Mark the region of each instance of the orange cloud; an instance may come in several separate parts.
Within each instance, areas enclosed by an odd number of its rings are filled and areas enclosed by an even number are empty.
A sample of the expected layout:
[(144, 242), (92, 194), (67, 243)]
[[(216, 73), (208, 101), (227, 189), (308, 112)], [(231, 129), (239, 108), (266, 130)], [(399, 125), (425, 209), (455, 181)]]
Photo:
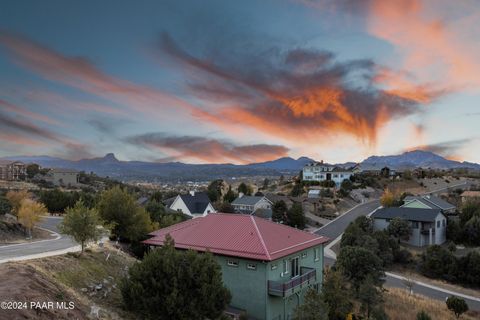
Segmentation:
[[(480, 55), (480, 45), (478, 41), (480, 12), (480, 8), (477, 1), (454, 2), (442, 0), (428, 2), (417, 0), (389, 1), (377, 0), (367, 1), (368, 20), (367, 18), (368, 29), (371, 34), (387, 41), (394, 45), (398, 52), (405, 56), (403, 69), (408, 70), (423, 79), (433, 79), (447, 87), (462, 88), (478, 88), (480, 84), (480, 63), (478, 59)], [(420, 92), (420, 96), (414, 96), (423, 99)]]
[(375, 86), (375, 82), (368, 82), (356, 87), (351, 85), (352, 73), (364, 75), (363, 79), (375, 79), (379, 69), (371, 60), (358, 60), (343, 62), (335, 61), (332, 53), (316, 50), (296, 48), (278, 56), (269, 55), (250, 57), (244, 61), (242, 55), (237, 55), (235, 66), (214, 57), (196, 58), (183, 50), (165, 33), (162, 38), (162, 52), (166, 53), (184, 68), (191, 79), (190, 86), (191, 93), (204, 100), (215, 103), (219, 107), (209, 110), (195, 110), (192, 114), (203, 120), (224, 127), (234, 125), (242, 127), (252, 128), (267, 134), (296, 142), (302, 141), (320, 143), (327, 137), (342, 135), (353, 136), (367, 145), (375, 145), (378, 128), (394, 118), (414, 113), (425, 100), (427, 93), (430, 98), (442, 93), (431, 92), (429, 88), (423, 88), (423, 99), (411, 97), (402, 91), (387, 91)]
[(56, 121), (56, 120), (42, 114), (36, 113), (28, 110), (24, 108), (13, 104), (7, 101), (0, 99), (0, 109), (4, 111), (6, 111), (10, 113), (16, 113), (34, 120), (40, 121), (53, 125), (63, 125)]

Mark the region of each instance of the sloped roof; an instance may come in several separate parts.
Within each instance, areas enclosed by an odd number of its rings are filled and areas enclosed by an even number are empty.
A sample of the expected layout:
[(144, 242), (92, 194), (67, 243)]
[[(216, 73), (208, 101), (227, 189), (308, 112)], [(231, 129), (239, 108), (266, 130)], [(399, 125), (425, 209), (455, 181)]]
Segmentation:
[(431, 195), (427, 195), (423, 196), (408, 196), (404, 199), (406, 203), (407, 202), (413, 201), (415, 200), (419, 201), (433, 209), (438, 208), (438, 209), (447, 210), (453, 209), (456, 207), (455, 206), (449, 203), (438, 197)]
[(197, 192), (193, 195), (189, 194), (180, 195), (181, 198), (191, 213), (203, 213), (209, 204), (210, 200), (205, 192)]
[(392, 219), (397, 217), (406, 220), (413, 221), (430, 222), (434, 221), (438, 214), (442, 214), (441, 213), (440, 209), (425, 209), (402, 207), (393, 207), (389, 208), (383, 208), (379, 209), (372, 214), (372, 218), (375, 219), (379, 218), (382, 219)]
[(24, 163), (20, 161), (10, 160), (4, 159), (0, 159), (0, 164), (1, 166), (5, 166), (15, 163), (22, 164)]
[(247, 196), (245, 195), (241, 197), (237, 197), (232, 203), (232, 205), (254, 205), (258, 202), (264, 198), (264, 196)]
[(151, 233), (152, 238), (142, 242), (151, 245), (163, 245), (167, 233), (174, 239), (176, 248), (189, 249), (200, 251), (209, 251), (215, 254), (245, 258), (264, 261), (272, 261), (288, 255), (329, 241), (326, 237), (316, 235), (250, 215), (215, 213), (203, 217), (183, 222)]

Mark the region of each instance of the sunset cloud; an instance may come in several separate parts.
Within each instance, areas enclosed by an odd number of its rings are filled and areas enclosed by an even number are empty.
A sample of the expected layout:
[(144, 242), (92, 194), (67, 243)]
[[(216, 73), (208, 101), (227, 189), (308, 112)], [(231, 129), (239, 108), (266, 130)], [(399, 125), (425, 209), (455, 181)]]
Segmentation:
[(318, 141), (320, 136), (330, 136), (340, 134), (352, 136), (368, 144), (375, 144), (378, 128), (393, 119), (417, 112), (421, 104), (429, 101), (444, 92), (434, 91), (425, 86), (416, 88), (423, 96), (413, 96), (404, 91), (386, 91), (376, 87), (375, 81), (379, 67), (372, 60), (358, 60), (337, 62), (333, 53), (311, 49), (296, 48), (274, 55), (257, 56), (255, 60), (243, 61), (241, 55), (237, 56), (238, 64), (233, 64), (210, 57), (201, 59), (193, 56), (181, 49), (168, 34), (163, 34), (161, 44), (162, 50), (180, 64), (191, 77), (190, 88), (193, 94), (205, 100), (223, 104), (223, 107), (213, 111), (197, 110), (193, 113), (203, 120), (221, 125), (225, 122), (254, 128), (265, 133), (291, 140), (306, 139), (310, 141)]
[(29, 110), (25, 108), (11, 103), (5, 100), (0, 99), (0, 110), (2, 111), (6, 111), (9, 113), (15, 113), (24, 116), (33, 120), (39, 121), (53, 125), (61, 125), (58, 121), (42, 114), (30, 111)]
[(238, 145), (228, 141), (196, 136), (174, 136), (163, 133), (146, 133), (148, 134), (139, 135), (126, 138), (126, 141), (134, 145), (160, 151), (168, 155), (166, 158), (170, 161), (182, 159), (191, 159), (207, 163), (224, 163), (231, 162), (244, 164), (249, 163), (265, 161), (276, 159), (287, 155), (289, 150), (288, 148), (278, 145), (257, 144), (251, 145)]
[(449, 159), (456, 160), (461, 160), (461, 157), (458, 152), (467, 144), (473, 140), (468, 138), (469, 139), (461, 139), (436, 143), (435, 144), (419, 145), (409, 148), (404, 151), (420, 150), (427, 151), (443, 156)]
[[(76, 57), (68, 57), (30, 40), (24, 37), (3, 31), (0, 35), (0, 42), (8, 51), (16, 63), (48, 80), (60, 83), (109, 100), (128, 106), (131, 110), (146, 112), (157, 116), (159, 111), (172, 110), (178, 108), (189, 111), (195, 108), (182, 99), (157, 89), (144, 85), (139, 85), (123, 79), (109, 75), (103, 72), (87, 59)], [(121, 113), (113, 108), (96, 104), (83, 103), (75, 105), (87, 109), (100, 108), (102, 112)]]

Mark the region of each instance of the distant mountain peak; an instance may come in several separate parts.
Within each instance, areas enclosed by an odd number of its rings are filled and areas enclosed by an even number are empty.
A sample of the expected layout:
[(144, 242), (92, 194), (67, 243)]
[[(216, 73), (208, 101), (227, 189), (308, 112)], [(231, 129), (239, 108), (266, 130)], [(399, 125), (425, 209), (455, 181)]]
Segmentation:
[(104, 157), (103, 159), (105, 160), (118, 162), (119, 161), (116, 157), (114, 153), (107, 153)]

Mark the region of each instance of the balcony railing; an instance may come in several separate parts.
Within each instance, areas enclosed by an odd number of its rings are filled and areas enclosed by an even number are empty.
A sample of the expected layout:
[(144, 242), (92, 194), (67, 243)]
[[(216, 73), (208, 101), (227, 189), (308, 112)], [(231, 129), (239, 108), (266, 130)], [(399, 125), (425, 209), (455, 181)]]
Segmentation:
[(284, 282), (278, 281), (268, 281), (268, 290), (270, 295), (285, 297), (295, 293), (307, 286), (311, 284), (316, 282), (316, 270), (312, 268), (304, 267), (300, 267), (300, 275)]
[[(429, 229), (422, 229), (420, 230), (421, 234), (425, 235), (429, 235)], [(435, 230), (434, 228), (430, 229), (432, 230), (432, 235), (435, 235)]]

